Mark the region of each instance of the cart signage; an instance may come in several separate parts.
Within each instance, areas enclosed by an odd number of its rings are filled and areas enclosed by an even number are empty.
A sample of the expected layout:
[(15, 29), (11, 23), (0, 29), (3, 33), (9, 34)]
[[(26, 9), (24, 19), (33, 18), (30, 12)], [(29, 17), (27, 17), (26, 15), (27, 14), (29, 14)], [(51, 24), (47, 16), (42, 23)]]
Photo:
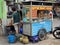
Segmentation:
[(32, 10), (36, 10), (34, 9), (39, 10), (52, 10), (52, 6), (32, 6)]

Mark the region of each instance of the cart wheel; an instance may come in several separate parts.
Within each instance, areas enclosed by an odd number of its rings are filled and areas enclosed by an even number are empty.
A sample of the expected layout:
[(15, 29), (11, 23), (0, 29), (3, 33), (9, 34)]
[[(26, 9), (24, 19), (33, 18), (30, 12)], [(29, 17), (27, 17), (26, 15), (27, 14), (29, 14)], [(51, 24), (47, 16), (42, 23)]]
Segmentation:
[(47, 38), (47, 34), (46, 29), (40, 29), (38, 34), (39, 38), (41, 41), (46, 39)]
[(60, 30), (54, 30), (53, 32), (53, 36), (57, 39), (60, 39)]

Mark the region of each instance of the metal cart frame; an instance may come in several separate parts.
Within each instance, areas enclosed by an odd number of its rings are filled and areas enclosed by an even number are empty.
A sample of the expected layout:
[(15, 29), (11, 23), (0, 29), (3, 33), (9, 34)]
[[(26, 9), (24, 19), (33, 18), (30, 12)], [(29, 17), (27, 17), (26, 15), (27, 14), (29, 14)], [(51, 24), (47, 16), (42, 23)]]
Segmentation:
[[(54, 7), (52, 6), (53, 4), (52, 2), (49, 2), (49, 1), (26, 1), (26, 2), (22, 2), (23, 3), (23, 5), (27, 5), (27, 3), (30, 3), (30, 22), (23, 22), (24, 24), (23, 24), (23, 33), (24, 35), (28, 35), (28, 36), (35, 36), (38, 35), (37, 33), (36, 35), (32, 34), (32, 25), (34, 25), (34, 24), (32, 24), (33, 22), (32, 22), (32, 6), (34, 6), (34, 5), (32, 5), (32, 2), (35, 2), (35, 3), (42, 3), (42, 5), (35, 4), (35, 6), (44, 6), (44, 4), (43, 3), (50, 3), (52, 7), (52, 8)], [(50, 31), (52, 30), (52, 25), (53, 23), (50, 24), (51, 25), (51, 28)], [(53, 14), (51, 19), (52, 19), (51, 22), (53, 21)], [(48, 4), (46, 6), (48, 6)], [(25, 3), (26, 3), (26, 4)], [(29, 4), (28, 5), (29, 5)], [(42, 23), (43, 23), (43, 22)], [(41, 28), (42, 29), (42, 28)], [(49, 32), (49, 31), (48, 32)], [(34, 33), (35, 33), (35, 32)]]

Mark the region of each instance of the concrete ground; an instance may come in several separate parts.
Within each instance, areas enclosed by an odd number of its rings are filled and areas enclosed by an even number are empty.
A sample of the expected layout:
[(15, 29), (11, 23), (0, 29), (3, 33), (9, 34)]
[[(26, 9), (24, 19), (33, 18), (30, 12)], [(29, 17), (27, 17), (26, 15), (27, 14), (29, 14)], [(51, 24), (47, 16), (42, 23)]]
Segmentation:
[[(55, 39), (52, 34), (49, 34), (47, 35), (48, 37), (46, 40), (40, 41), (37, 43), (35, 43), (23, 44), (18, 41), (17, 42), (13, 44), (9, 44), (7, 40), (7, 37), (1, 36), (0, 37), (0, 45), (60, 45), (60, 39)], [(53, 26), (54, 27), (59, 26), (60, 24), (60, 19), (58, 17), (57, 19), (54, 19), (53, 23), (54, 21)]]
[(42, 41), (40, 41), (36, 43), (23, 44), (18, 41), (17, 42), (13, 44), (9, 44), (6, 37), (4, 37), (0, 36), (0, 45), (60, 45), (60, 39), (56, 39), (51, 35), (53, 34), (49, 34), (47, 39)]
[(60, 26), (60, 18), (54, 18), (53, 21), (53, 28), (59, 26)]

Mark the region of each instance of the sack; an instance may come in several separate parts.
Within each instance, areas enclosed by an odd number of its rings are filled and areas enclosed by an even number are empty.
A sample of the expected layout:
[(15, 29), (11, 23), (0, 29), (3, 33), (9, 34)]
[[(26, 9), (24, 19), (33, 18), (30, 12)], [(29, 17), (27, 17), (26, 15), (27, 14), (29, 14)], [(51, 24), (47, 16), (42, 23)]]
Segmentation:
[(23, 43), (28, 44), (29, 42), (29, 40), (27, 36), (24, 36), (23, 41)]
[(29, 43), (29, 40), (27, 36), (24, 36), (20, 37), (20, 42), (21, 42), (25, 44)]

